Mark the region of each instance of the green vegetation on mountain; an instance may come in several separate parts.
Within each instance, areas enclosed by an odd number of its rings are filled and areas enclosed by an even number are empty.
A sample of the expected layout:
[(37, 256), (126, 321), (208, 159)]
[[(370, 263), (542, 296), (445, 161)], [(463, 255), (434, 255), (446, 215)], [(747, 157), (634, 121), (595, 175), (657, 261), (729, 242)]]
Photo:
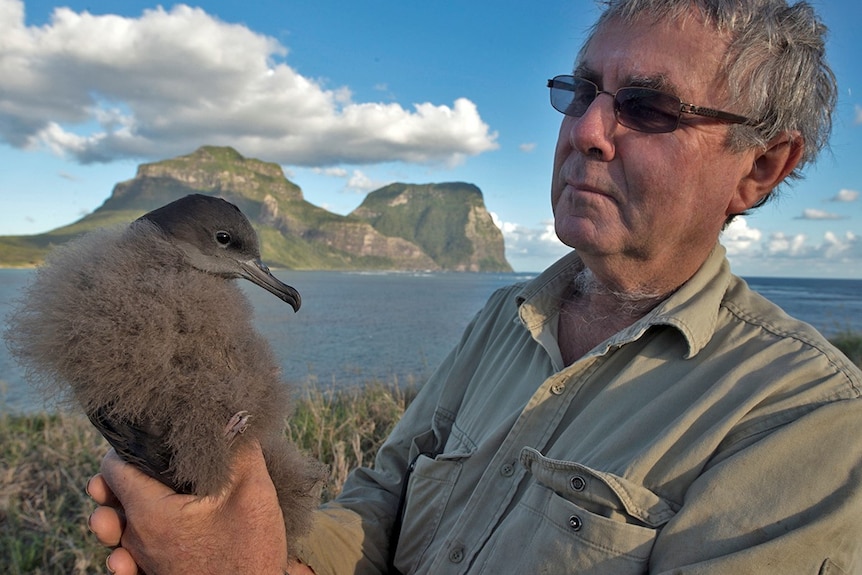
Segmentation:
[(193, 192), (219, 196), (237, 205), (250, 219), (260, 235), (263, 259), (271, 266), (295, 269), (371, 269), (485, 271), (512, 271), (504, 255), (502, 233), (493, 223), (477, 187), (463, 183), (418, 185), (393, 184), (370, 194), (360, 208), (345, 217), (306, 202), (300, 188), (286, 178), (278, 164), (245, 158), (232, 148), (205, 146), (189, 155), (139, 166), (136, 177), (116, 185), (110, 197), (97, 210), (72, 224), (38, 235), (0, 237), (0, 266), (27, 266), (39, 264), (51, 247), (93, 229), (128, 223), (146, 212)]
[(475, 271), (496, 270), (505, 264), (501, 233), (486, 210), (480, 189), (471, 184), (460, 183), (416, 185), (397, 183), (385, 187), (369, 194), (364, 201), (352, 214), (368, 221), (382, 234), (403, 239), (422, 247), (427, 254), (444, 269)]

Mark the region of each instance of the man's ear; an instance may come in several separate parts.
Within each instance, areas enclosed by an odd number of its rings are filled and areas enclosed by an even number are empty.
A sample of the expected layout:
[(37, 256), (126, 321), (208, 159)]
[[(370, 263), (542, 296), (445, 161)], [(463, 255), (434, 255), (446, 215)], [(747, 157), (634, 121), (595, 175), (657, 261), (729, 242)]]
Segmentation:
[(741, 214), (759, 203), (795, 169), (802, 157), (804, 145), (799, 132), (783, 132), (768, 142), (764, 148), (756, 150), (750, 171), (740, 180), (736, 194), (728, 207), (728, 215)]

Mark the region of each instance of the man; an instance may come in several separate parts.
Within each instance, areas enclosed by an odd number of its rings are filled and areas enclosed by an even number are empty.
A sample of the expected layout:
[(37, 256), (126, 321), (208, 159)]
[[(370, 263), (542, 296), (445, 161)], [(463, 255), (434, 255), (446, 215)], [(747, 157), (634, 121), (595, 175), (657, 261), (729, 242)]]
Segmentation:
[[(374, 468), (355, 470), (339, 498), (317, 513), (313, 533), (290, 546), (289, 573), (583, 573), (624, 575), (630, 573), (862, 573), (862, 401), (862, 373), (809, 326), (791, 319), (732, 275), (717, 237), (730, 219), (762, 203), (785, 178), (795, 175), (824, 145), (837, 89), (823, 55), (823, 28), (807, 4), (786, 5), (785, 0), (611, 0), (577, 59), (574, 74), (550, 80), (552, 104), (564, 114), (556, 150), (551, 195), (557, 235), (576, 250), (529, 283), (497, 291), (423, 389), (379, 453)], [(281, 573), (286, 561), (280, 518), (258, 453), (244, 453), (237, 463), (237, 481), (223, 498), (199, 501), (172, 493), (109, 454), (88, 489), (100, 506), (89, 522), (103, 543), (117, 545), (108, 563), (118, 574), (135, 573), (135, 560), (147, 573)]]

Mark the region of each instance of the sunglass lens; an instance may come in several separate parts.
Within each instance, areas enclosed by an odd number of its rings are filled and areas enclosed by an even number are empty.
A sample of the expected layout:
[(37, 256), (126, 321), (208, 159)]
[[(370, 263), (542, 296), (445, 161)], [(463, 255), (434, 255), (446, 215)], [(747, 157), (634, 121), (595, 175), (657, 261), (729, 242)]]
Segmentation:
[(551, 92), (551, 99), (553, 107), (564, 114), (575, 117), (581, 117), (595, 98), (597, 93), (596, 85), (582, 79), (563, 76), (552, 79)]
[(629, 128), (648, 133), (660, 133), (673, 131), (677, 128), (680, 117), (680, 101), (674, 96), (650, 89), (644, 88), (623, 88), (617, 92), (615, 100), (618, 116), (618, 121)]

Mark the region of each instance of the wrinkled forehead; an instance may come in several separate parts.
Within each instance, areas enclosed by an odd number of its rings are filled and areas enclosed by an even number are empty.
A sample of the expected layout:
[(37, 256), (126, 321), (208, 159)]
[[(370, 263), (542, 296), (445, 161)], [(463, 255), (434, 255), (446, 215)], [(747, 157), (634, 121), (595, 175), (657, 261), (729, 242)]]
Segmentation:
[(705, 42), (727, 42), (728, 38), (720, 29), (714, 19), (708, 17), (701, 11), (691, 4), (671, 3), (663, 9), (658, 8), (641, 10), (636, 12), (627, 12), (621, 9), (611, 8), (602, 13), (590, 29), (586, 39), (577, 56), (576, 62), (580, 62), (584, 53), (588, 48), (595, 36), (603, 30), (610, 26), (625, 27), (644, 27), (648, 29), (654, 29), (664, 25), (674, 25), (683, 29), (696, 30), (707, 36), (701, 39)]
[(639, 85), (681, 95), (678, 87), (688, 85), (705, 90), (716, 90), (725, 83), (724, 64), (729, 38), (694, 12), (682, 15), (660, 17), (648, 14), (628, 19), (617, 17), (601, 19), (593, 29), (577, 57), (574, 68), (575, 75), (586, 77), (606, 89), (628, 85)]

